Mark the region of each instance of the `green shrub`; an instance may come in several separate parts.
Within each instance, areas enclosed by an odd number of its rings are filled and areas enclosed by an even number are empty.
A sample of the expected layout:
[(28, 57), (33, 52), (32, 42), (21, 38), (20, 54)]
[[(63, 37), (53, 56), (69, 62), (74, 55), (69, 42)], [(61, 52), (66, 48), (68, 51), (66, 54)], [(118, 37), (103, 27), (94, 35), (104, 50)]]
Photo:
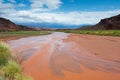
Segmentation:
[(16, 74), (15, 79), (16, 80), (32, 80), (32, 78), (28, 76), (20, 74)]
[(3, 42), (0, 42), (0, 66), (3, 65), (5, 65), (7, 63), (11, 56), (11, 52), (8, 46), (8, 45)]
[(18, 64), (22, 64), (23, 60), (24, 62), (25, 57), (21, 54), (14, 54), (13, 56), (12, 54), (12, 59)]
[(0, 80), (4, 80), (4, 78), (0, 76)]
[(22, 72), (20, 65), (13, 61), (9, 61), (7, 65), (6, 63), (6, 65), (2, 67), (2, 71), (3, 77), (9, 79), (10, 80), (14, 80), (16, 75), (17, 74), (21, 74), (21, 70)]
[(20, 64), (24, 59), (25, 58), (21, 55), (12, 55), (10, 50), (8, 46), (8, 45), (3, 42), (0, 42), (0, 80), (33, 80), (31, 78), (23, 74), (22, 71)]

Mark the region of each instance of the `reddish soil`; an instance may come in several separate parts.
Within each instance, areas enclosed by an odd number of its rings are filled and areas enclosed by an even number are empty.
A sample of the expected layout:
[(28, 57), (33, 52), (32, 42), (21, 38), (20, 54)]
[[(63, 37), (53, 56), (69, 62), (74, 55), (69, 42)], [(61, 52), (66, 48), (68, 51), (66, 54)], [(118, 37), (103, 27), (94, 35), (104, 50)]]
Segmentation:
[(24, 73), (25, 73), (33, 77), (33, 80), (120, 80), (120, 37), (113, 37), (103, 36), (89, 35), (73, 34), (57, 33), (53, 33), (53, 34), (45, 36), (30, 37), (26, 38), (22, 38), (17, 40), (13, 40), (8, 42), (11, 48), (14, 53), (20, 53), (24, 55), (26, 59), (25, 60), (22, 64), (23, 70), (24, 68)]

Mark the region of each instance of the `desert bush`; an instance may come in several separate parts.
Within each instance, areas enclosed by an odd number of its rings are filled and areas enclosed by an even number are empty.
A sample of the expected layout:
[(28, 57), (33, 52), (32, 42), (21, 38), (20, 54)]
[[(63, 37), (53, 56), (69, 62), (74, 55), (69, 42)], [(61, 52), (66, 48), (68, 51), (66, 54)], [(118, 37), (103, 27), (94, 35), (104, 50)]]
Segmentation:
[(14, 61), (9, 61), (7, 65), (6, 63), (5, 67), (4, 65), (1, 70), (2, 70), (2, 74), (4, 78), (10, 80), (14, 80), (16, 75), (17, 74), (21, 74), (22, 72), (20, 65), (18, 64)]
[(19, 54), (14, 54), (16, 55), (11, 54), (11, 52), (8, 46), (8, 45), (3, 42), (0, 41), (0, 80), (33, 80), (28, 76), (27, 76), (22, 73), (22, 69), (20, 65), (24, 59), (24, 57), (23, 56)]
[(5, 65), (11, 57), (11, 52), (8, 46), (8, 45), (3, 42), (0, 41), (0, 66)]
[(5, 79), (1, 76), (0, 75), (0, 80), (4, 80)]
[(32, 78), (28, 76), (22, 74), (18, 74), (15, 76), (15, 80), (32, 80)]
[(21, 54), (15, 54), (11, 56), (13, 57), (12, 58), (16, 63), (21, 64), (24, 60), (25, 59), (23, 55)]

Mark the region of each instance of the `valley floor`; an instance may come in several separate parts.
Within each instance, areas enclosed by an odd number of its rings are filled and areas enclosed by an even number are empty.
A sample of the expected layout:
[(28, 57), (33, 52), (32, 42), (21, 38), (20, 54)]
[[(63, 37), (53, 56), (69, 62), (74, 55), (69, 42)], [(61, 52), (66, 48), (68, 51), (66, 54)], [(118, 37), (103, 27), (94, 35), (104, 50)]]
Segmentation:
[(70, 34), (59, 32), (55, 32), (49, 35), (40, 36), (36, 36), (24, 38), (13, 40), (11, 40), (7, 42), (14, 53), (24, 55), (25, 60), (24, 61), (22, 64), (23, 70), (24, 68), (24, 73), (25, 73), (33, 77), (34, 80), (120, 80), (120, 37), (100, 36), (94, 35), (74, 34)]

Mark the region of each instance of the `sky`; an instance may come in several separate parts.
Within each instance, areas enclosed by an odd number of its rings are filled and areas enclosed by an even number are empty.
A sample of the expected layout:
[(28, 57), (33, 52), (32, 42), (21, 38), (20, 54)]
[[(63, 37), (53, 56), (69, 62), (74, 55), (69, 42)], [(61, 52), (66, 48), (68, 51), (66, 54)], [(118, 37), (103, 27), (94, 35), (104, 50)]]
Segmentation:
[(74, 25), (91, 24), (95, 24), (99, 22), (102, 19), (113, 16), (120, 14), (120, 0), (0, 0), (0, 17), (3, 17), (12, 20), (13, 22), (20, 23), (35, 23), (33, 24), (42, 23), (56, 24), (69, 25)]

